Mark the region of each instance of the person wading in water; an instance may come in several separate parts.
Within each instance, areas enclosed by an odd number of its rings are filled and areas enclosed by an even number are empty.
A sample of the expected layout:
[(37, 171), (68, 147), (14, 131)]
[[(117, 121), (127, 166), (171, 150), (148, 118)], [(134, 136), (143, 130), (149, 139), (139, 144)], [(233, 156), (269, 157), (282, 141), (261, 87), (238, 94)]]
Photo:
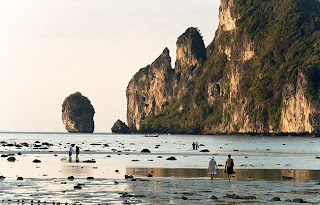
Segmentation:
[(229, 182), (230, 182), (232, 174), (236, 173), (233, 171), (234, 164), (234, 160), (232, 159), (230, 154), (229, 153), (228, 158), (226, 161), (225, 167), (225, 171), (228, 175), (228, 178)]

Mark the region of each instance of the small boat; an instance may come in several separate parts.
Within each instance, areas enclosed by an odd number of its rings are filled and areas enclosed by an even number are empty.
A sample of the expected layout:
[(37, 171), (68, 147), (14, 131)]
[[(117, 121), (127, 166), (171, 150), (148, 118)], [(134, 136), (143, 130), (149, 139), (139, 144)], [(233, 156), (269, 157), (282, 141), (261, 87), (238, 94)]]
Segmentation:
[(158, 137), (160, 135), (158, 134), (146, 134), (145, 137)]

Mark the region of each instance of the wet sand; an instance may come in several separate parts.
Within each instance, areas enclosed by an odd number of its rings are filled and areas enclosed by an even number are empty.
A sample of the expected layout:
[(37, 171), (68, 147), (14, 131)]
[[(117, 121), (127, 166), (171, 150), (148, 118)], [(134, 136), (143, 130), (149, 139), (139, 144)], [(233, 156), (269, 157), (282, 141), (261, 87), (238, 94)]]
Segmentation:
[[(19, 135), (10, 133), (2, 136), (7, 142), (0, 142), (0, 155), (11, 155), (16, 158), (14, 162), (7, 161), (10, 156), (0, 157), (0, 174), (6, 178), (0, 178), (0, 204), (128, 204), (263, 204), (267, 203), (282, 204), (294, 204), (293, 200), (297, 202), (302, 201), (312, 204), (320, 204), (320, 162), (318, 149), (320, 142), (319, 138), (238, 138), (232, 137), (228, 138), (200, 136), (196, 136), (203, 144), (199, 150), (192, 150), (191, 145), (184, 143), (191, 138), (187, 136), (164, 136), (146, 141), (144, 137), (128, 135), (95, 135), (37, 134), (24, 134)], [(222, 172), (227, 153), (232, 153), (235, 163), (236, 173), (229, 184), (226, 173)], [(207, 172), (208, 162), (213, 154), (219, 166), (219, 171), (212, 182)], [(77, 159), (74, 153), (70, 159), (67, 151), (70, 139), (77, 139), (76, 144), (81, 146), (81, 153)], [(151, 153), (141, 153), (141, 149), (149, 149)], [(199, 151), (204, 149), (210, 149), (209, 153)], [(36, 143), (39, 138), (48, 139)], [(166, 160), (170, 157), (175, 157), (174, 161)], [(273, 201), (275, 197), (282, 201)], [(40, 161), (34, 163), (35, 158)], [(16, 179), (23, 176), (23, 180)], [(69, 180), (72, 175), (75, 179)], [(126, 179), (125, 175), (131, 176)]]
[[(310, 203), (319, 204), (320, 184), (320, 171), (314, 170), (268, 169), (236, 169), (237, 172), (229, 183), (221, 166), (212, 182), (205, 168), (182, 168), (150, 167), (140, 166), (141, 161), (146, 161), (141, 164), (150, 163), (154, 166), (156, 162), (146, 160), (158, 160), (168, 164), (176, 162), (167, 161), (163, 158), (155, 158), (158, 156), (134, 155), (120, 155), (113, 153), (108, 157), (103, 154), (81, 154), (78, 159), (74, 156), (70, 158), (61, 153), (57, 155), (53, 153), (47, 154), (40, 153), (34, 154), (29, 153), (15, 156), (16, 162), (8, 162), (6, 157), (1, 157), (0, 173), (7, 178), (0, 180), (0, 200), (2, 204), (55, 204), (59, 202), (65, 204), (121, 204), (125, 203), (137, 204), (258, 204), (271, 203), (272, 198), (277, 197), (281, 198), (281, 204), (293, 204), (284, 200), (300, 199)], [(243, 199), (228, 198), (229, 194), (235, 194)], [(97, 163), (83, 163), (89, 159), (95, 159)], [(125, 179), (125, 175), (132, 175), (134, 179)], [(40, 159), (41, 163), (33, 163), (33, 159)], [(74, 176), (74, 180), (68, 180), (68, 176)], [(24, 180), (16, 180), (20, 175)], [(78, 184), (81, 189), (75, 189)], [(95, 179), (86, 179), (91, 176)], [(135, 158), (139, 161), (131, 161)], [(244, 199), (250, 197), (256, 199)], [(279, 205), (279, 201), (273, 203)], [(284, 179), (282, 176), (289, 177)]]

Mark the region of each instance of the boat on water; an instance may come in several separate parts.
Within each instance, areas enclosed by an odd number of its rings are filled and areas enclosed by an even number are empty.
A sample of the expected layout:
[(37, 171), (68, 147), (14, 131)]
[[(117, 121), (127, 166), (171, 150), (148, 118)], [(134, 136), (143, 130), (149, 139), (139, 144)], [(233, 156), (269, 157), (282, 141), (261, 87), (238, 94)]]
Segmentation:
[(160, 135), (158, 134), (146, 134), (145, 137), (158, 137)]

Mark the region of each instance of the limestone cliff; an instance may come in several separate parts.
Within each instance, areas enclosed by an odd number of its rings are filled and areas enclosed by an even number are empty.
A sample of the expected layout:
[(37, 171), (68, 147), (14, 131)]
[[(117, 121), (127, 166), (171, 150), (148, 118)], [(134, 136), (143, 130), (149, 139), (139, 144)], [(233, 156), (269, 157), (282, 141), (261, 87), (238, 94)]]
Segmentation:
[(127, 101), (127, 122), (130, 128), (134, 130), (139, 129), (142, 121), (148, 116), (153, 116), (158, 114), (166, 104), (170, 101), (170, 97), (172, 93), (172, 79), (173, 70), (171, 66), (171, 58), (169, 55), (169, 51), (166, 47), (163, 52), (152, 64), (147, 66), (136, 73), (129, 83), (126, 91)]
[(127, 119), (128, 125), (140, 132), (200, 133), (204, 134), (221, 133), (260, 133), (269, 134), (292, 133), (319, 133), (320, 127), (320, 16), (320, 4), (318, 0), (305, 1), (301, 0), (268, 1), (260, 0), (222, 0), (219, 12), (219, 24), (214, 40), (206, 49), (199, 31), (195, 28), (190, 28), (177, 39), (177, 57), (174, 70), (171, 67), (169, 53), (167, 49), (154, 63), (140, 70), (131, 80), (127, 89), (127, 98), (128, 102)]
[(62, 120), (65, 127), (68, 132), (81, 133), (93, 133), (94, 129), (94, 124), (93, 117), (95, 112), (93, 107), (89, 99), (81, 94), (79, 91), (68, 96), (64, 101), (62, 105)]

